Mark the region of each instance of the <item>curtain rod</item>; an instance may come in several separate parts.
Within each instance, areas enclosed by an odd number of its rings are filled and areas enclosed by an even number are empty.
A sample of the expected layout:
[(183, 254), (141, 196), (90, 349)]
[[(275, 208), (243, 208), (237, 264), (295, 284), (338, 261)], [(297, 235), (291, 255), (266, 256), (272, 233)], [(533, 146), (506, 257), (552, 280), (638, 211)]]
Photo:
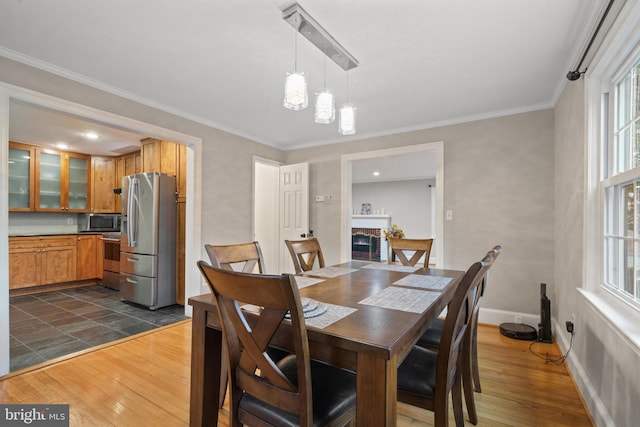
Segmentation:
[(579, 70), (589, 51), (604, 22), (615, 0), (610, 0), (607, 7), (604, 12), (602, 17), (599, 22), (581, 58), (579, 63), (574, 71), (569, 71), (566, 76), (568, 80), (573, 81), (578, 80), (582, 74), (586, 73), (586, 69), (581, 72)]

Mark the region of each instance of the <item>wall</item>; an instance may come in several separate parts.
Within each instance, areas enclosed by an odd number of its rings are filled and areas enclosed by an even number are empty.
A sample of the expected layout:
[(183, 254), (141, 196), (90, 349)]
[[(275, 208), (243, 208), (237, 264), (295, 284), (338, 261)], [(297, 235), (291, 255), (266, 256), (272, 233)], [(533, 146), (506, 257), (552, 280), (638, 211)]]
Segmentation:
[[(585, 130), (587, 126), (585, 114), (586, 104), (584, 78), (574, 82), (567, 83), (555, 109), (555, 159), (556, 163), (555, 208), (555, 245), (556, 271), (554, 281), (557, 287), (554, 317), (563, 325), (565, 320), (571, 320), (573, 313), (576, 317), (575, 332), (568, 361), (572, 374), (595, 421), (598, 426), (636, 426), (640, 417), (640, 371), (635, 367), (640, 366), (640, 352), (600, 311), (603, 307), (596, 308), (578, 289), (589, 287), (584, 278), (585, 229), (586, 135)], [(557, 332), (556, 339), (565, 352), (570, 347), (569, 334), (562, 328)]]
[(328, 203), (311, 205), (310, 222), (315, 234), (323, 243), (323, 251), (329, 264), (340, 261), (341, 170), (340, 157), (344, 154), (439, 141), (444, 141), (444, 209), (453, 211), (453, 220), (444, 223), (444, 267), (465, 269), (496, 244), (502, 244), (503, 252), (492, 271), (491, 285), (486, 294), (483, 307), (511, 317), (507, 321), (513, 321), (513, 312), (534, 314), (539, 313), (539, 282), (548, 282), (550, 294), (554, 292), (553, 280), (554, 276), (554, 181), (553, 110), (541, 110), (521, 114), (375, 138), (363, 139), (340, 144), (291, 150), (286, 153), (286, 163), (310, 162), (310, 195), (327, 194), (337, 195)]
[(8, 228), (9, 235), (31, 234), (66, 233), (78, 233), (78, 214), (72, 213), (54, 213), (32, 212), (10, 212)]
[(385, 209), (386, 214), (390, 215), (392, 223), (398, 225), (405, 233), (407, 238), (430, 238), (434, 236), (431, 230), (431, 197), (429, 185), (435, 185), (435, 181), (431, 179), (398, 181), (374, 183), (361, 183), (352, 185), (352, 205), (356, 210), (364, 203), (371, 203), (373, 210)]

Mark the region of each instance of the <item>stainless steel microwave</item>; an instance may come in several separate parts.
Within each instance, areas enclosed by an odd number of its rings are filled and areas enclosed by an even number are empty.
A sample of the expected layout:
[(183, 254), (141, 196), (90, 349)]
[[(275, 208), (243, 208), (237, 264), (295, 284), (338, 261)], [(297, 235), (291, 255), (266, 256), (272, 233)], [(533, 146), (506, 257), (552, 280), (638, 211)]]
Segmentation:
[(115, 213), (89, 213), (87, 214), (79, 214), (78, 219), (78, 226), (79, 232), (103, 232), (107, 231), (112, 232), (120, 232), (121, 214)]

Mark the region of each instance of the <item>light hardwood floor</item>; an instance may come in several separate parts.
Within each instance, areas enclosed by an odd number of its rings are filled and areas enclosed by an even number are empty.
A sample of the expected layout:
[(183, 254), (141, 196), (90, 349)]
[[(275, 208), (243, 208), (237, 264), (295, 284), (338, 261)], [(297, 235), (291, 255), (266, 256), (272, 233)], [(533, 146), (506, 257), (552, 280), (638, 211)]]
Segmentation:
[[(0, 403), (70, 404), (70, 426), (187, 426), (189, 421), (190, 321), (185, 321), (68, 358), (4, 377), (0, 381)], [(479, 361), (483, 393), (476, 395), (480, 426), (593, 426), (592, 422), (565, 366), (549, 364), (529, 352), (529, 342), (513, 340), (500, 335), (496, 326), (479, 325)], [(400, 403), (398, 410), (398, 426), (433, 426), (432, 413)], [(534, 344), (534, 351), (556, 358), (560, 356), (557, 346), (549, 344)], [(228, 426), (226, 405), (220, 412), (220, 426)], [(451, 416), (450, 425), (455, 425)]]

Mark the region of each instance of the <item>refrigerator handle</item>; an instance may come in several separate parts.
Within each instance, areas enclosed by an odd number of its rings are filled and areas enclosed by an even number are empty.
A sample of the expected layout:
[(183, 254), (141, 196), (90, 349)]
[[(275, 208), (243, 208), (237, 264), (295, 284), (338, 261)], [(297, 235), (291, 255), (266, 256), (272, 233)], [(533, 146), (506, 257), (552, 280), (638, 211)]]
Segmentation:
[(130, 247), (136, 247), (138, 238), (139, 203), (139, 183), (137, 177), (132, 177), (129, 184), (127, 207), (128, 211), (127, 231), (128, 245)]

